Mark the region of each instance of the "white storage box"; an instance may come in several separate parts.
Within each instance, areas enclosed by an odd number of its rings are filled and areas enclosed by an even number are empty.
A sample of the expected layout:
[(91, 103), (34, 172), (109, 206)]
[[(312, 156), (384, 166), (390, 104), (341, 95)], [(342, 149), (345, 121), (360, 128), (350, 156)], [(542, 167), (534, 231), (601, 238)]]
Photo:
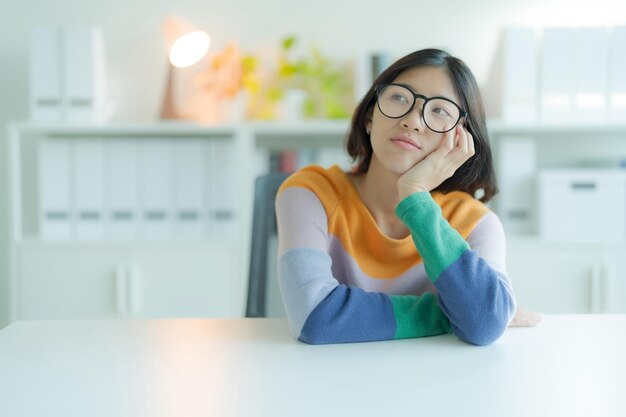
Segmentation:
[(623, 242), (625, 237), (626, 199), (626, 175), (623, 171), (615, 170), (583, 169), (559, 170), (542, 170), (538, 175), (539, 197), (539, 233), (545, 240), (555, 240), (585, 242), (608, 243)]

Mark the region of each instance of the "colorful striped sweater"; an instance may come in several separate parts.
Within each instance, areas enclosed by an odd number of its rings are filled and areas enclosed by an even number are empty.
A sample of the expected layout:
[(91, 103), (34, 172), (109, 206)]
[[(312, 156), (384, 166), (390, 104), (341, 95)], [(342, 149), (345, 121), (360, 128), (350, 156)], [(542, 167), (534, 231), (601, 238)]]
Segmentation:
[(405, 239), (392, 239), (382, 233), (348, 177), (337, 165), (327, 169), (311, 165), (290, 176), (281, 186), (276, 199), (279, 245), (278, 271), (281, 294), (292, 332), (300, 341), (313, 344), (373, 341), (428, 336), (452, 332), (463, 340), (476, 345), (489, 344), (499, 338), (506, 328), (515, 311), (515, 300), (505, 267), (505, 240), (500, 220), (485, 205), (465, 192), (437, 193), (418, 192), (407, 197), (396, 207), (396, 214), (412, 232)]

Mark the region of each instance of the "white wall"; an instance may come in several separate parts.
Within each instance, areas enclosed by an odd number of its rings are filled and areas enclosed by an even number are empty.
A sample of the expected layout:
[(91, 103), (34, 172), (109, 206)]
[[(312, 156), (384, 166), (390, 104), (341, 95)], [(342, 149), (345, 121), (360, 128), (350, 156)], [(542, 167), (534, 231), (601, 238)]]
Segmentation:
[[(160, 32), (160, 22), (168, 14), (178, 14), (210, 32), (217, 49), (232, 39), (247, 51), (273, 47), (284, 35), (297, 34), (303, 45), (315, 45), (330, 56), (348, 58), (361, 49), (385, 49), (396, 55), (429, 46), (443, 47), (466, 61), (472, 69), (485, 92), (493, 91), (492, 69), (500, 30), (507, 25), (606, 25), (626, 23), (626, 5), (624, 1), (600, 0), (579, 4), (575, 1), (551, 0), (450, 0), (443, 2), (407, 0), (376, 2), (349, 0), (238, 0), (188, 0), (184, 1), (166, 0), (0, 0), (0, 196), (6, 196), (6, 123), (10, 120), (27, 118), (28, 46), (31, 28), (38, 25), (87, 23), (102, 26), (107, 44), (108, 66), (112, 90), (121, 102), (116, 118), (127, 120), (149, 120), (157, 117), (164, 80), (165, 59)], [(0, 198), (0, 328), (7, 320), (7, 198)]]

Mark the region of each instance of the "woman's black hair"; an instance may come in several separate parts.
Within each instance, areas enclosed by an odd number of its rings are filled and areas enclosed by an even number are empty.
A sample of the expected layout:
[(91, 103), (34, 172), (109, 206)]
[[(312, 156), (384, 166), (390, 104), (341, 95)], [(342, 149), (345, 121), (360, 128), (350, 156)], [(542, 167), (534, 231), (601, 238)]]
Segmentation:
[(453, 86), (460, 100), (460, 106), (468, 113), (464, 123), (466, 129), (472, 134), (476, 153), (459, 167), (453, 175), (433, 190), (445, 193), (453, 191), (464, 191), (475, 197), (477, 190), (484, 190), (479, 200), (486, 203), (498, 192), (482, 101), (476, 81), (470, 70), (463, 61), (439, 49), (423, 49), (405, 56), (394, 63), (378, 76), (354, 112), (346, 144), (347, 152), (357, 164), (353, 172), (357, 174), (368, 172), (373, 152), (369, 136), (366, 131), (366, 125), (371, 119), (376, 101), (375, 85), (391, 83), (403, 72), (412, 68), (427, 67), (435, 67), (445, 69), (450, 77)]

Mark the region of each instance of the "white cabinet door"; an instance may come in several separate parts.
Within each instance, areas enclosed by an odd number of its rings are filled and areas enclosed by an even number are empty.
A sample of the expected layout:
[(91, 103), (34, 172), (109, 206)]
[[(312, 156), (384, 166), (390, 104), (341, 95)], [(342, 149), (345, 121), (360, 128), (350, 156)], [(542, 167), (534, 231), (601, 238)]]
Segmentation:
[(120, 316), (118, 310), (119, 280), (116, 276), (116, 268), (122, 257), (122, 253), (113, 251), (96, 252), (75, 249), (51, 248), (52, 244), (34, 248), (20, 248), (18, 252), (18, 265), (19, 271), (16, 289), (17, 317), (22, 320), (115, 318)]
[(134, 248), (127, 247), (113, 248), (109, 245), (87, 248), (78, 244), (41, 243), (24, 246), (18, 250), (18, 278), (16, 284), (17, 319), (75, 319), (198, 317), (239, 317), (243, 316), (244, 297), (240, 274), (240, 263), (232, 246), (198, 245), (184, 246), (169, 245), (146, 248)]
[[(131, 315), (144, 318), (191, 317), (228, 317), (241, 316), (242, 314), (236, 307), (243, 303), (243, 294), (238, 295), (237, 285), (236, 260), (232, 250), (228, 249), (207, 251), (197, 250), (178, 250), (160, 253), (159, 251), (142, 251), (131, 255), (132, 262), (130, 277), (132, 290), (129, 297)], [(236, 302), (241, 298), (241, 303)]]
[(517, 300), (518, 307), (545, 313), (588, 313), (592, 312), (594, 280), (598, 280), (599, 251), (591, 245), (567, 245), (520, 242), (509, 242), (507, 250), (507, 268)]

